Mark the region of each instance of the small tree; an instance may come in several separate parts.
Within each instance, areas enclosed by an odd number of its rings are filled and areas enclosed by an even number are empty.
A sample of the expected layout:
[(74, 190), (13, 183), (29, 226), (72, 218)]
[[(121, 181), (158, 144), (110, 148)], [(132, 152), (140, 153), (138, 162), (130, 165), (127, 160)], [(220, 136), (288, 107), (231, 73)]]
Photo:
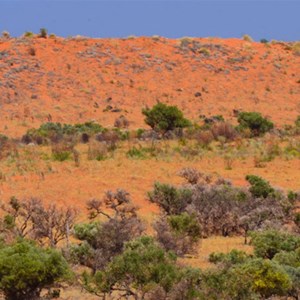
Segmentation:
[(85, 274), (85, 284), (88, 290), (98, 293), (101, 292), (110, 294), (114, 291), (119, 291), (123, 299), (130, 297), (137, 300), (144, 299), (156, 289), (160, 287), (165, 294), (170, 291), (172, 287), (179, 279), (179, 268), (175, 265), (176, 259), (175, 255), (166, 252), (150, 237), (142, 237), (138, 239), (127, 243), (124, 252), (115, 258), (104, 271), (100, 271), (95, 274), (94, 279)]
[(87, 207), (90, 212), (89, 218), (94, 219), (99, 216), (105, 217), (104, 222), (96, 221), (86, 224), (78, 224), (74, 227), (75, 235), (79, 240), (84, 241), (79, 245), (73, 245), (71, 249), (71, 255), (76, 262), (89, 267), (95, 271), (104, 268), (115, 256), (120, 254), (123, 250), (124, 244), (134, 238), (140, 236), (144, 229), (144, 225), (137, 215), (137, 208), (131, 204), (129, 193), (119, 188), (116, 192), (107, 191), (103, 200), (93, 199), (87, 202)]
[(260, 198), (260, 197), (267, 198), (270, 194), (274, 193), (274, 190), (268, 182), (260, 177), (255, 175), (247, 175), (245, 179), (251, 184), (251, 187), (249, 189), (253, 197)]
[(51, 249), (43, 249), (38, 247), (32, 242), (22, 240), (10, 245), (0, 248), (0, 289), (8, 300), (29, 300), (40, 299), (40, 293), (43, 288), (49, 287), (57, 281), (67, 278), (67, 275), (70, 274), (67, 263), (59, 252)]
[(274, 125), (272, 122), (265, 118), (259, 113), (255, 112), (240, 112), (238, 116), (239, 127), (238, 128), (242, 130), (249, 129), (251, 133), (252, 136), (259, 136), (273, 129)]
[(40, 31), (40, 37), (43, 38), (47, 38), (48, 32), (46, 28), (41, 28)]
[(181, 110), (179, 110), (177, 106), (170, 106), (163, 103), (158, 103), (150, 109), (149, 108), (141, 110), (144, 116), (145, 114), (145, 123), (155, 130), (164, 134), (166, 131), (173, 130), (177, 128), (184, 128), (190, 126), (190, 121), (185, 118)]

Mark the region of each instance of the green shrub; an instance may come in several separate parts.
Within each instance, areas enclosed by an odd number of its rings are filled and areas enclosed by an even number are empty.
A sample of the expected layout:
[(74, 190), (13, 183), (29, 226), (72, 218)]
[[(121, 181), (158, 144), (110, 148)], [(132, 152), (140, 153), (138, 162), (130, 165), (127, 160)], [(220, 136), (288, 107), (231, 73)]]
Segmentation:
[(42, 288), (49, 287), (57, 281), (62, 279), (66, 279), (70, 273), (67, 263), (59, 252), (52, 249), (44, 249), (37, 247), (34, 243), (22, 240), (10, 245), (4, 246), (0, 248), (0, 289), (8, 300), (27, 300), (40, 299), (39, 296)]
[(126, 154), (127, 156), (127, 157), (135, 159), (144, 159), (146, 158), (145, 154), (142, 149), (138, 149), (137, 147), (132, 147), (132, 148), (128, 150)]
[(298, 118), (295, 120), (295, 126), (298, 128), (300, 128), (300, 115), (296, 117)]
[(233, 270), (238, 276), (240, 284), (243, 285), (246, 283), (250, 284), (251, 290), (260, 295), (261, 299), (267, 299), (270, 297), (275, 295), (280, 296), (287, 295), (288, 291), (292, 288), (292, 282), (289, 276), (285, 270), (280, 265), (275, 262), (269, 260), (261, 259), (253, 259), (244, 264), (240, 265)]
[(234, 249), (227, 253), (228, 254), (222, 253), (214, 252), (209, 255), (209, 261), (216, 264), (219, 263), (225, 263), (230, 265), (244, 263), (250, 257), (243, 251), (242, 251)]
[(33, 38), (34, 36), (33, 32), (27, 31), (24, 33), (24, 37), (29, 38)]
[(142, 237), (132, 241), (128, 242), (125, 246), (124, 252), (118, 256), (114, 258), (105, 270), (96, 272), (94, 279), (89, 281), (87, 274), (85, 282), (90, 284), (87, 288), (91, 289), (91, 283), (94, 283), (94, 289), (104, 292), (109, 293), (115, 290), (122, 290), (122, 286), (126, 285), (128, 291), (134, 291), (135, 299), (143, 299), (147, 294), (151, 294), (155, 288), (160, 287), (165, 293), (171, 290), (172, 286), (178, 281), (181, 271), (176, 265), (176, 257), (173, 255), (164, 251), (151, 237)]
[(72, 156), (71, 152), (67, 151), (64, 151), (60, 152), (56, 152), (52, 154), (53, 160), (62, 162), (63, 161), (70, 160), (71, 158), (71, 154)]
[(274, 125), (272, 122), (265, 118), (259, 113), (255, 112), (240, 112), (238, 116), (238, 120), (239, 124), (238, 128), (242, 131), (246, 129), (250, 130), (252, 136), (259, 136), (273, 129)]
[(47, 38), (48, 32), (46, 28), (41, 28), (40, 31), (40, 37), (43, 38)]
[(300, 248), (299, 248), (294, 251), (289, 252), (287, 251), (282, 251), (278, 253), (274, 256), (273, 260), (277, 262), (281, 265), (289, 266), (295, 268), (299, 268), (300, 266)]
[(260, 40), (261, 43), (266, 44), (269, 42), (267, 39), (264, 38)]
[(253, 197), (260, 198), (260, 197), (267, 198), (270, 194), (274, 193), (274, 190), (268, 182), (260, 177), (255, 175), (247, 175), (245, 179), (251, 184), (251, 188), (250, 186), (249, 190), (253, 196)]
[(168, 217), (168, 222), (172, 230), (176, 235), (187, 236), (191, 237), (193, 240), (198, 241), (201, 235), (201, 228), (199, 223), (196, 217), (187, 213), (183, 213), (179, 215), (173, 215)]
[(156, 203), (169, 215), (173, 215), (180, 214), (185, 208), (190, 202), (191, 204), (192, 191), (184, 188), (180, 189), (168, 184), (162, 184), (156, 181), (153, 191), (148, 193), (149, 200), (154, 203)]
[(249, 42), (253, 42), (253, 40), (251, 36), (246, 34), (244, 35), (243, 36), (243, 40)]
[(300, 237), (298, 236), (273, 230), (268, 230), (261, 232), (253, 232), (251, 235), (251, 243), (254, 248), (254, 254), (259, 257), (263, 258), (272, 259), (278, 252), (285, 251), (290, 252), (295, 250), (300, 247)]
[(169, 130), (173, 130), (177, 128), (182, 128), (187, 127), (191, 125), (190, 121), (184, 118), (183, 112), (179, 110), (177, 106), (170, 106), (163, 103), (158, 103), (150, 109), (143, 109), (142, 112), (145, 117), (145, 123), (155, 130), (164, 133)]

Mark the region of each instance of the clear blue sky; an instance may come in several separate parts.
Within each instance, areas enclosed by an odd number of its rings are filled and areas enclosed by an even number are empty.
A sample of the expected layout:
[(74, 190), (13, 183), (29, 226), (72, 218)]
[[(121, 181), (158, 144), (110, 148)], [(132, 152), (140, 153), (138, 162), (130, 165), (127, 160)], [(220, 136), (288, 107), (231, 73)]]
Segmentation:
[(300, 0), (237, 0), (233, 1), (223, 0), (213, 0), (175, 1), (169, 0), (161, 1), (157, 0), (151, 1), (142, 0), (130, 1), (124, 0), (96, 1), (84, 0), (78, 1), (70, 0), (66, 1), (54, 0), (0, 0), (0, 31), (7, 30), (14, 36), (19, 36), (26, 31), (38, 32), (41, 27), (47, 28), (49, 32), (62, 36), (83, 35), (93, 37), (125, 37), (129, 35), (160, 35), (172, 38), (186, 36), (199, 36), (240, 37), (244, 34), (250, 34), (256, 41), (262, 38), (282, 40), (300, 40)]

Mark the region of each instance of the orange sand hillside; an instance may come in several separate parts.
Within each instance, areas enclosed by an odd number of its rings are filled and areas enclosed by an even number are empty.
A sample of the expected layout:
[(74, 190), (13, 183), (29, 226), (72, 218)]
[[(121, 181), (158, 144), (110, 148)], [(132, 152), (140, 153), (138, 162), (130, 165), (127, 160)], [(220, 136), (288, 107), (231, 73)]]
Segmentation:
[[(60, 38), (34, 38), (0, 39), (0, 105), (1, 109), (0, 132), (12, 136), (20, 136), (29, 128), (47, 121), (71, 123), (95, 120), (106, 126), (112, 126), (116, 118), (123, 113), (131, 122), (131, 128), (145, 127), (140, 108), (152, 105), (159, 101), (178, 105), (188, 117), (197, 121), (200, 114), (211, 115), (220, 114), (229, 119), (233, 119), (233, 109), (258, 111), (269, 117), (278, 125), (292, 123), (300, 112), (300, 56), (293, 52), (292, 44), (280, 43), (263, 44), (234, 39), (200, 38), (174, 40), (162, 38), (91, 39), (79, 37), (66, 39)], [(106, 112), (107, 105), (112, 107)]]

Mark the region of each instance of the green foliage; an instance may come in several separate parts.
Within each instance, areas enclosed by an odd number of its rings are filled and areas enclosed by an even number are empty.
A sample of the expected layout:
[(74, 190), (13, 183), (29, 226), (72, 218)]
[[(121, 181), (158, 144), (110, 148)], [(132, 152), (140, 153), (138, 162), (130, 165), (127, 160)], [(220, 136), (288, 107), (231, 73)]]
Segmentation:
[(128, 150), (126, 154), (127, 156), (127, 157), (135, 159), (145, 159), (146, 157), (144, 152), (143, 149), (140, 148), (140, 149), (136, 147), (132, 147), (132, 148)]
[(298, 118), (295, 120), (295, 126), (298, 128), (300, 128), (300, 115), (296, 117)]
[(40, 37), (43, 38), (47, 38), (48, 32), (46, 28), (41, 28), (40, 31)]
[(193, 241), (198, 241), (201, 235), (201, 227), (196, 217), (187, 213), (183, 213), (179, 215), (173, 215), (168, 217), (168, 222), (171, 227), (172, 230), (176, 235), (181, 236), (187, 236), (191, 237)]
[(0, 250), (0, 289), (8, 300), (30, 300), (38, 298), (42, 288), (50, 286), (58, 280), (65, 279), (70, 275), (67, 263), (59, 252), (52, 249), (43, 249), (28, 241), (22, 240), (11, 245), (3, 246)]
[(239, 281), (243, 285), (247, 284), (250, 285), (251, 289), (265, 299), (275, 295), (281, 296), (282, 295), (286, 295), (289, 290), (292, 286), (292, 282), (289, 276), (285, 270), (279, 265), (275, 262), (269, 260), (263, 259), (254, 259), (250, 260), (244, 264), (239, 265), (232, 271), (238, 274)]
[(299, 268), (300, 266), (300, 248), (298, 248), (294, 251), (289, 251), (291, 252), (286, 251), (282, 251), (278, 253), (274, 256), (273, 260), (277, 262), (281, 265), (289, 266), (295, 268)]
[(59, 151), (61, 152), (56, 152), (52, 153), (53, 160), (62, 162), (63, 161), (70, 160), (71, 158), (72, 153), (69, 151)]
[(33, 32), (27, 31), (24, 33), (24, 37), (29, 38), (33, 38), (34, 36)]
[(102, 126), (96, 123), (92, 122), (87, 122), (73, 125), (69, 124), (65, 124), (50, 122), (46, 122), (48, 123), (43, 123), (40, 127), (36, 129), (32, 129), (28, 130), (26, 134), (22, 139), (29, 142), (33, 140), (38, 142), (38, 144), (45, 143), (49, 139), (56, 138), (61, 138), (64, 136), (73, 136), (81, 134), (94, 135), (98, 133), (104, 132), (106, 130)]
[(251, 184), (251, 188), (250, 186), (249, 190), (253, 196), (253, 197), (260, 198), (260, 197), (267, 198), (270, 194), (274, 193), (274, 190), (268, 182), (260, 177), (255, 175), (247, 175), (245, 179)]
[(144, 133), (146, 131), (143, 129), (139, 128), (138, 130), (137, 128), (136, 134), (138, 139), (140, 139)]
[(177, 128), (182, 128), (187, 127), (191, 125), (190, 121), (184, 118), (183, 112), (179, 110), (177, 106), (169, 106), (163, 103), (158, 103), (150, 109), (143, 109), (142, 112), (145, 117), (145, 123), (153, 129), (157, 131), (163, 132), (163, 133), (169, 130), (173, 130)]
[(261, 232), (253, 232), (251, 235), (251, 243), (254, 248), (254, 254), (258, 257), (272, 259), (278, 252), (285, 251), (290, 252), (295, 250), (300, 247), (300, 237), (298, 236), (273, 230), (269, 230)]
[(191, 201), (192, 191), (184, 188), (180, 189), (168, 184), (162, 184), (157, 181), (154, 185), (153, 191), (149, 192), (148, 195), (150, 201), (156, 203), (169, 215), (173, 215), (180, 214), (184, 209)]
[(158, 286), (167, 292), (171, 289), (173, 285), (178, 279), (179, 272), (177, 266), (175, 265), (176, 257), (170, 253), (167, 253), (159, 246), (155, 242), (152, 237), (142, 237), (138, 239), (127, 243), (124, 252), (120, 255), (114, 258), (113, 260), (104, 271), (95, 273), (95, 283), (98, 289), (104, 292), (109, 292), (114, 289), (118, 291), (118, 287), (126, 286), (131, 295), (136, 295), (139, 293), (145, 294)]
[(260, 40), (261, 43), (266, 44), (269, 42), (267, 39), (263, 38)]
[(238, 120), (239, 124), (238, 129), (242, 130), (249, 129), (251, 133), (252, 136), (259, 136), (271, 130), (274, 126), (272, 122), (265, 118), (259, 113), (255, 112), (240, 112), (238, 116)]
[(74, 227), (74, 231), (75, 237), (79, 239), (79, 240), (86, 241), (90, 244), (94, 245), (96, 240), (97, 236), (96, 236), (101, 225), (100, 226), (99, 222), (92, 222), (90, 223), (84, 223), (76, 224)]
[(223, 263), (229, 265), (240, 264), (245, 262), (249, 259), (249, 255), (248, 255), (243, 251), (242, 251), (234, 249), (227, 253), (222, 253), (214, 252), (209, 255), (209, 261), (215, 264), (219, 263)]

